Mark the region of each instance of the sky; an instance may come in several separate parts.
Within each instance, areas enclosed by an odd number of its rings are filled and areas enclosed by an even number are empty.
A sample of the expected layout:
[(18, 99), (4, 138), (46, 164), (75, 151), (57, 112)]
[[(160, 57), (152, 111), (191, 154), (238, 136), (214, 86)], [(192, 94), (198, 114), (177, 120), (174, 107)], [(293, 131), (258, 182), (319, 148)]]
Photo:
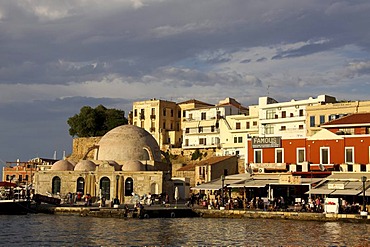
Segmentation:
[(333, 96), (340, 100), (370, 100), (370, 0), (360, 0), (325, 1), (319, 0), (141, 0), (0, 0), (0, 164), (18, 159), (25, 161), (35, 157), (54, 158), (55, 151), (59, 160), (64, 152), (71, 154), (72, 138), (68, 132), (67, 119), (78, 113), (82, 106), (96, 107), (99, 103), (106, 107), (124, 110), (127, 118), (133, 102), (154, 98), (180, 102), (191, 99), (195, 99), (214, 104), (227, 97), (232, 97), (245, 106), (258, 104), (258, 97), (269, 96), (281, 102), (293, 99), (299, 100), (324, 94)]

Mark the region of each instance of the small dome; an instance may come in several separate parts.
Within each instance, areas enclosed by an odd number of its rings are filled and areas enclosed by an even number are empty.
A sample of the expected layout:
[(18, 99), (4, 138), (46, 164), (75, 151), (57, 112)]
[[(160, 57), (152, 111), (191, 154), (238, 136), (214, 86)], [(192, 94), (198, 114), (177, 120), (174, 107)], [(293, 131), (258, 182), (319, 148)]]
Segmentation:
[(122, 166), (122, 171), (145, 171), (145, 167), (144, 166), (140, 161), (136, 160), (137, 161), (125, 161)]
[(95, 171), (96, 167), (96, 164), (93, 162), (89, 160), (80, 160), (82, 161), (78, 162), (74, 169), (76, 171)]
[(74, 167), (69, 161), (65, 160), (60, 160), (56, 162), (52, 165), (51, 170), (56, 171), (73, 171)]

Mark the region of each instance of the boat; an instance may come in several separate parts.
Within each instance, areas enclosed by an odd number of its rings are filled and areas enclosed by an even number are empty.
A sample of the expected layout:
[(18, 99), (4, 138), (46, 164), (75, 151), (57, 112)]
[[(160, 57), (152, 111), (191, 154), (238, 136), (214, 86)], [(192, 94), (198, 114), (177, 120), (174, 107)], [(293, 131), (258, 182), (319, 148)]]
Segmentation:
[(0, 183), (0, 215), (9, 214), (26, 214), (30, 212), (32, 212), (31, 206), (31, 202), (30, 198), (25, 195), (27, 194), (25, 191), (23, 187), (21, 187), (14, 183), (3, 181), (1, 182)]

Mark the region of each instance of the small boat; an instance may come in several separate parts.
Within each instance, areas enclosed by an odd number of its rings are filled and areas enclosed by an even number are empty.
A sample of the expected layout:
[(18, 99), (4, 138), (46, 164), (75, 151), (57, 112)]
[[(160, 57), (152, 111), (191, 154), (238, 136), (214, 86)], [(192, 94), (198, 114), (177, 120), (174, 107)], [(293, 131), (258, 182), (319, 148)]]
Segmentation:
[(24, 193), (22, 193), (23, 188), (17, 186), (17, 184), (9, 182), (3, 181), (1, 182), (0, 183), (0, 213), (1, 215), (8, 214), (26, 214), (32, 211), (30, 207), (31, 203), (30, 199), (26, 197)]

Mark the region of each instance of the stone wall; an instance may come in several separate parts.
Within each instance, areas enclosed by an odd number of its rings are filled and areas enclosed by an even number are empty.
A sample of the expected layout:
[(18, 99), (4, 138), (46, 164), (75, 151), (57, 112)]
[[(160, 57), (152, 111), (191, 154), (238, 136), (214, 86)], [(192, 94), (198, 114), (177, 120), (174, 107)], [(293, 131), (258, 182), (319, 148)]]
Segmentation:
[[(82, 159), (87, 152), (89, 148), (93, 147), (94, 145), (98, 144), (98, 143), (102, 137), (87, 137), (85, 138), (74, 138), (73, 140), (72, 149), (72, 153), (68, 158), (68, 159), (77, 163), (78, 161)], [(93, 150), (88, 154), (87, 159), (94, 159), (94, 157), (95, 151)]]

